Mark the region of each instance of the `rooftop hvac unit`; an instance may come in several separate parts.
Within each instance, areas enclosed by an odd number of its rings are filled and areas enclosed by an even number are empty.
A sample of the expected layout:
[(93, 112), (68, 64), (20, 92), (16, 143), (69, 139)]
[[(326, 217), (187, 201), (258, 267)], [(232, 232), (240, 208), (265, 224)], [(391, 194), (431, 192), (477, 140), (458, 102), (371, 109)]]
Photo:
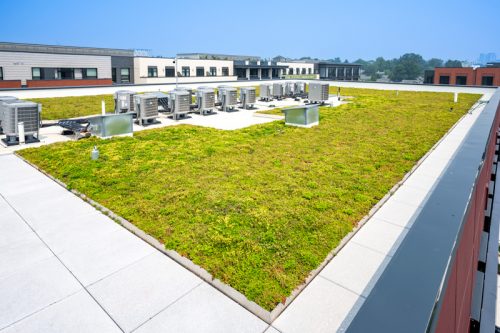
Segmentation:
[(39, 104), (27, 101), (15, 100), (7, 100), (0, 103), (0, 112), (2, 115), (2, 125), (6, 138), (2, 140), (8, 145), (12, 145), (19, 144), (22, 133), (19, 133), (19, 123), (23, 122), (24, 134), (24, 141), (28, 143), (31, 142), (39, 142), (40, 113), (41, 109), (41, 104)]
[(215, 93), (213, 88), (203, 87), (199, 87), (196, 92), (197, 109), (199, 113), (205, 115), (205, 114), (213, 112), (215, 107)]
[[(4, 101), (10, 101), (17, 100), (17, 98), (13, 96), (0, 96), (0, 104)], [(3, 113), (0, 107), (0, 134), (3, 134), (2, 125), (2, 115)]]
[(306, 83), (304, 82), (295, 82), (294, 85), (294, 94), (297, 96), (304, 95), (306, 91)]
[(120, 90), (115, 92), (114, 96), (115, 108), (115, 114), (124, 113), (133, 113), (135, 112), (134, 103), (134, 97), (136, 94), (135, 92), (126, 90)]
[(294, 82), (285, 82), (283, 86), (284, 86), (284, 96), (290, 97), (294, 95), (295, 91), (295, 89)]
[(222, 90), (226, 89), (227, 88), (231, 88), (231, 86), (225, 85), (221, 85), (217, 87), (217, 102), (220, 103), (222, 102), (222, 94), (223, 96)]
[(169, 97), (170, 100), (169, 103), (171, 106), (171, 110), (174, 121), (175, 120), (179, 119), (180, 116), (184, 116), (189, 113), (190, 109), (191, 99), (191, 95), (189, 91), (183, 90), (174, 90), (170, 92)]
[(265, 101), (269, 101), (272, 99), (271, 86), (270, 84), (261, 84), (260, 87), (260, 100)]
[(323, 103), (329, 99), (329, 84), (327, 83), (310, 83), (309, 86), (308, 98), (311, 103)]
[(273, 84), (272, 95), (273, 97), (278, 99), (282, 98), (283, 94), (283, 84), (281, 83), (275, 83)]
[(156, 96), (158, 100), (158, 110), (161, 111), (168, 112), (170, 111), (169, 100), (169, 95), (159, 91), (155, 92), (148, 92), (148, 94)]
[(154, 122), (158, 116), (158, 99), (155, 95), (151, 94), (139, 94), (134, 96), (136, 115), (137, 113), (137, 120), (140, 125), (143, 125)]
[(253, 87), (243, 87), (241, 88), (240, 89), (240, 101), (243, 109), (251, 109), (253, 108), (256, 101), (256, 89)]
[(234, 110), (237, 104), (237, 89), (233, 87), (226, 86), (224, 87), (219, 87), (219, 93), (221, 106), (221, 110), (224, 111)]

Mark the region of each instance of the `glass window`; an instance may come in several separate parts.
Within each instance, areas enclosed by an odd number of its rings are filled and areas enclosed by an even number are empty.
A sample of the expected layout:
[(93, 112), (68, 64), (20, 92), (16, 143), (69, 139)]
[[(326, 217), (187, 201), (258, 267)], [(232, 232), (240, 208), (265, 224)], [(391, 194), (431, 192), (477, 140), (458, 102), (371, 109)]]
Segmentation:
[(56, 73), (57, 73), (56, 78), (57, 79), (65, 80), (74, 79), (74, 69), (72, 68), (57, 68)]
[(0, 67), (0, 80), (3, 80), (3, 69), (4, 68)]
[(293, 68), (289, 68), (288, 70), (288, 74), (291, 75), (293, 75)]
[(120, 71), (120, 76), (121, 82), (128, 83), (130, 82), (130, 69), (128, 68), (121, 68)]
[(204, 74), (204, 67), (196, 67), (196, 76), (204, 76), (205, 72)]
[(227, 67), (222, 67), (222, 76), (229, 76), (229, 68)]
[(148, 77), (158, 77), (158, 73), (157, 68), (156, 66), (148, 66)]
[(190, 75), (190, 67), (188, 66), (183, 66), (182, 69), (182, 76), (187, 77), (191, 76)]
[(215, 76), (217, 75), (217, 71), (216, 67), (210, 67), (210, 72), (209, 70), (210, 76)]
[(296, 75), (299, 75), (300, 73), (300, 69), (298, 68), (295, 69)]
[(41, 78), (41, 69), (39, 68), (32, 68), (32, 79), (35, 80), (40, 80)]
[(441, 75), (439, 79), (439, 83), (442, 84), (449, 84), (450, 82), (450, 78), (449, 76), (445, 76)]
[(97, 68), (85, 68), (87, 69), (83, 69), (83, 78), (86, 79), (97, 79)]
[(165, 77), (175, 77), (175, 67), (173, 66), (169, 66), (165, 67)]
[(456, 85), (466, 85), (467, 83), (467, 76), (457, 76), (456, 79)]
[(112, 70), (112, 81), (116, 83), (116, 81), (117, 75), (116, 77), (117, 72), (116, 68), (113, 67)]
[(306, 74), (306, 70), (307, 69), (303, 68), (302, 67), (301, 74)]
[(310, 68), (308, 68), (308, 74), (312, 74), (312, 69)]
[(493, 84), (493, 76), (483, 76), (482, 79), (482, 83), (480, 84), (487, 86), (492, 86)]

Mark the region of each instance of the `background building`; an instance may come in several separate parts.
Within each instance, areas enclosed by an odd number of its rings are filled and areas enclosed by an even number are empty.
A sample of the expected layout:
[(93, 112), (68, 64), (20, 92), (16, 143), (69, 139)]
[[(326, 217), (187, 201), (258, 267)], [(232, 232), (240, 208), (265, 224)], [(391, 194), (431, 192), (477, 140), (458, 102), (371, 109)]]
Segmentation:
[(500, 63), (490, 63), (483, 67), (479, 67), (475, 68), (471, 67), (437, 67), (433, 70), (425, 72), (424, 79), (424, 83), (433, 84), (465, 85), (490, 86), (500, 86)]

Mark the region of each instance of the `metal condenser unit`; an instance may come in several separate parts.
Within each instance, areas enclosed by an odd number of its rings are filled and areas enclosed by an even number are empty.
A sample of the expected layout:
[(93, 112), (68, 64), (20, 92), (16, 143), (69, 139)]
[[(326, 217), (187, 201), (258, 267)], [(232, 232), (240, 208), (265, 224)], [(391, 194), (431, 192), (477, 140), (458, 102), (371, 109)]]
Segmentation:
[(329, 99), (329, 84), (327, 83), (310, 83), (309, 86), (308, 98), (311, 103), (323, 103)]
[(295, 96), (302, 96), (305, 94), (306, 90), (306, 83), (304, 82), (295, 82), (294, 85), (295, 86), (294, 89), (295, 93), (294, 91)]
[(283, 84), (281, 83), (273, 83), (272, 95), (273, 97), (278, 99), (282, 98), (283, 94)]
[(259, 96), (261, 101), (269, 101), (272, 99), (271, 86), (270, 84), (261, 84), (260, 87), (260, 96)]
[[(0, 104), (5, 101), (9, 101), (18, 100), (16, 97), (12, 96), (0, 96)], [(0, 110), (0, 134), (3, 134), (2, 125), (2, 115), (3, 113), (1, 107)]]
[(244, 87), (240, 88), (240, 101), (243, 109), (249, 109), (253, 108), (256, 101), (256, 91), (255, 87)]
[(219, 93), (221, 106), (221, 110), (224, 111), (234, 110), (237, 104), (237, 89), (233, 87), (219, 87)]
[(199, 87), (196, 92), (197, 109), (200, 114), (204, 115), (213, 112), (215, 107), (215, 93), (213, 88), (205, 87)]
[(157, 92), (149, 92), (147, 93), (156, 96), (158, 100), (158, 110), (161, 111), (166, 112), (170, 111), (169, 100), (169, 95), (159, 91)]
[(137, 114), (137, 120), (140, 125), (143, 125), (154, 122), (158, 116), (158, 99), (155, 95), (151, 94), (139, 94), (134, 97), (135, 105), (135, 110)]
[(39, 135), (40, 119), (41, 105), (33, 102), (18, 100), (7, 100), (0, 103), (0, 112), (2, 115), (2, 127), (6, 138), (2, 140), (8, 145), (12, 145), (19, 144), (20, 138), (19, 127), (19, 123), (23, 123), (24, 133), (24, 141), (28, 143), (33, 142), (39, 142)]
[(169, 103), (171, 106), (171, 110), (173, 119), (176, 120), (185, 115), (189, 113), (190, 109), (191, 99), (191, 95), (189, 91), (185, 90), (175, 90), (170, 92), (169, 96), (170, 100)]
[(295, 91), (294, 83), (292, 82), (285, 82), (284, 85), (284, 96), (290, 97), (294, 95)]
[(136, 94), (135, 92), (126, 90), (120, 90), (115, 92), (114, 96), (115, 108), (115, 114), (124, 113), (134, 113), (135, 108), (134, 97)]

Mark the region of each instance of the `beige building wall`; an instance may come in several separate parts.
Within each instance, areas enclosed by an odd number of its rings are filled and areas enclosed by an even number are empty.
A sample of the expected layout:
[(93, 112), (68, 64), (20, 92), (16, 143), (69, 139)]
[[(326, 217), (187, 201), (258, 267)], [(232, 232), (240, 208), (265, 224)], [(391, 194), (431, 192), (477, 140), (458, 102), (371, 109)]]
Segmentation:
[[(233, 72), (233, 61), (225, 60), (208, 60), (186, 59), (178, 59), (177, 71), (182, 75), (183, 72), (182, 67), (189, 67), (189, 76), (183, 76), (179, 76), (179, 82), (189, 83), (190, 82), (206, 82), (229, 81), (236, 81), (237, 79)], [(165, 67), (175, 67), (175, 58), (134, 57), (134, 79), (136, 84), (169, 83), (175, 83), (175, 77), (165, 77)], [(149, 66), (157, 67), (157, 77), (148, 77), (148, 68)], [(197, 67), (203, 67), (204, 76), (196, 76), (196, 71)], [(209, 76), (210, 67), (215, 67), (216, 69), (215, 76)], [(229, 76), (223, 76), (222, 71), (225, 66), (228, 70)]]

